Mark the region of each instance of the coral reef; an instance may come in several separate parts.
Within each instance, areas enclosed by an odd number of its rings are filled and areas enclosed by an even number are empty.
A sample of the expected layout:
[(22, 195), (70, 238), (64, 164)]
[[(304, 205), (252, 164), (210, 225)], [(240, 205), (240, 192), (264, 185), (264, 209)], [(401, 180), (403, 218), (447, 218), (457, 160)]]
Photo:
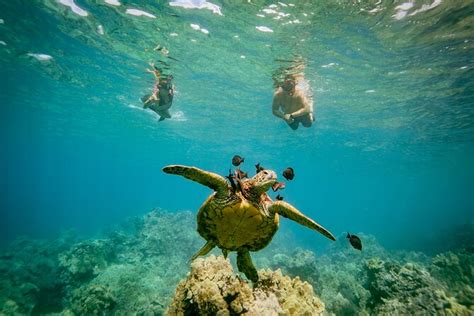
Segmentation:
[[(264, 293), (267, 298), (270, 298), (275, 295), (281, 307), (282, 311), (279, 315), (322, 315), (325, 309), (324, 303), (314, 294), (313, 287), (307, 282), (301, 281), (299, 277), (292, 278), (282, 275), (281, 270), (273, 271), (268, 269), (259, 272), (260, 280), (256, 292)], [(254, 307), (251, 311), (255, 311), (255, 315), (261, 315), (265, 313), (264, 305), (261, 298), (256, 300)]]
[(29, 240), (25, 238), (20, 238), (11, 244), (7, 251), (0, 256), (0, 314), (12, 315), (13, 314), (36, 314), (61, 311), (62, 307), (61, 297), (63, 290), (63, 286), (58, 276), (60, 271), (57, 254), (67, 249), (72, 240), (66, 239), (59, 239), (54, 241), (34, 240)]
[[(472, 273), (472, 258), (465, 252), (453, 254), (441, 254), (434, 258), (432, 265), (430, 257), (418, 252), (388, 252), (379, 245), (374, 237), (362, 234), (358, 234), (364, 242), (364, 250), (360, 252), (351, 248), (344, 235), (339, 236), (336, 242), (330, 244), (324, 255), (318, 256), (310, 250), (297, 249), (291, 253), (281, 253), (273, 256), (270, 266), (274, 268), (280, 267), (284, 272), (291, 276), (298, 276), (312, 284), (316, 292), (325, 304), (327, 313), (337, 315), (360, 315), (382, 313), (390, 314), (423, 313), (430, 312), (413, 302), (423, 301), (440, 306), (443, 313), (450, 313), (454, 310), (462, 315), (466, 310), (460, 303), (472, 311), (473, 300), (471, 295)], [(412, 310), (403, 309), (406, 302), (415, 304)], [(376, 270), (375, 262), (382, 262), (380, 271)], [(422, 269), (421, 266), (429, 266), (429, 269)], [(419, 275), (419, 279), (409, 279)], [(431, 292), (427, 291), (430, 287), (434, 288)], [(393, 281), (384, 283), (388, 278)], [(418, 284), (410, 288), (409, 284)], [(379, 292), (384, 288), (387, 292)], [(391, 269), (387, 267), (399, 267)]]
[(318, 270), (315, 253), (309, 250), (304, 250), (298, 247), (293, 253), (289, 255), (281, 253), (274, 255), (272, 259), (271, 266), (274, 269), (281, 268), (285, 272), (290, 275), (295, 276), (299, 276), (300, 278), (309, 282), (312, 284), (316, 284), (317, 280), (316, 278)]
[(196, 230), (195, 215), (190, 212), (169, 213), (164, 211), (154, 210), (144, 216), (142, 220), (137, 224), (139, 229), (137, 236), (138, 241), (136, 249), (143, 256), (157, 256), (161, 255), (168, 256), (183, 256), (192, 254), (204, 244), (198, 237)]
[[(116, 314), (162, 314), (171, 300), (175, 286), (186, 273), (188, 268), (187, 260), (191, 257), (192, 253), (201, 246), (197, 233), (193, 228), (194, 215), (189, 212), (170, 213), (159, 210), (155, 210), (140, 218), (134, 219), (132, 233), (117, 232), (111, 233), (106, 243), (110, 244), (109, 248), (114, 250), (113, 255), (104, 256), (102, 252), (97, 252), (98, 261), (101, 262), (102, 258), (107, 258), (105, 268), (91, 280), (91, 283), (108, 288), (115, 301), (112, 312)], [(74, 298), (70, 298), (66, 305), (71, 306), (74, 302)], [(182, 229), (189, 226), (190, 230)]]
[(472, 286), (474, 286), (474, 254), (466, 251), (461, 251), (457, 253), (449, 252), (437, 255), (433, 258), (431, 266), (429, 268), (431, 274), (443, 283), (445, 291), (452, 295), (462, 304), (468, 306), (472, 310), (474, 310), (474, 290)]
[(395, 262), (391, 261), (386, 262), (376, 258), (367, 261), (366, 265), (368, 281), (368, 288), (371, 294), (370, 306), (375, 314), (390, 315), (412, 315), (416, 314), (445, 315), (470, 315), (469, 310), (464, 306), (460, 304), (453, 298), (447, 296), (441, 288), (439, 282), (432, 277), (428, 271), (417, 265), (412, 263), (401, 265)]
[(105, 315), (110, 314), (116, 305), (116, 301), (109, 288), (105, 286), (101, 285), (92, 284), (82, 287), (75, 291), (71, 301), (71, 311), (76, 315)]
[[(169, 213), (161, 210), (155, 210), (142, 217), (132, 219), (99, 239), (80, 240), (71, 234), (49, 241), (20, 238), (0, 255), (0, 315), (46, 314), (77, 315), (163, 315), (169, 305), (168, 314), (191, 314), (197, 310), (211, 313), (259, 315), (292, 315), (321, 313), (325, 304), (325, 313), (329, 315), (414, 314), (472, 315), (474, 311), (474, 255), (468, 246), (463, 250), (454, 250), (431, 257), (419, 252), (386, 251), (373, 236), (357, 233), (364, 245), (363, 252), (353, 249), (343, 234), (322, 253), (300, 248), (291, 233), (282, 228), (269, 247), (253, 254), (257, 268), (270, 268), (259, 272), (260, 282), (253, 288), (245, 281), (233, 273), (232, 264), (235, 268), (235, 255), (230, 255), (228, 260), (213, 256), (193, 262), (187, 279), (180, 282), (189, 271), (189, 259), (204, 243), (195, 230), (195, 214), (188, 212)], [(212, 253), (220, 254), (216, 248)], [(312, 289), (321, 299), (314, 296)]]
[[(67, 313), (79, 314), (108, 313), (131, 314), (162, 314), (166, 306), (171, 300), (175, 286), (186, 273), (188, 268), (187, 261), (201, 244), (194, 227), (194, 215), (189, 212), (169, 213), (159, 210), (154, 210), (143, 217), (134, 219), (132, 232), (116, 231), (101, 239), (77, 242), (72, 238), (61, 238), (51, 241), (33, 241), (26, 239), (20, 239), (10, 246), (10, 250), (0, 256), (0, 315), (57, 313), (63, 310)], [(90, 294), (92, 299), (85, 299)], [(183, 231), (182, 227), (190, 227)]]
[(78, 243), (71, 247), (71, 249), (59, 255), (59, 263), (62, 270), (62, 277), (67, 284), (74, 281), (83, 282), (91, 279), (100, 273), (107, 267), (108, 263), (114, 261), (114, 245), (107, 240), (93, 240)]
[(364, 250), (361, 252), (352, 248), (346, 238), (345, 234), (341, 234), (335, 242), (329, 245), (324, 255), (317, 256), (314, 252), (297, 248), (296, 250), (288, 254), (280, 254), (273, 256), (271, 267), (274, 268), (280, 267), (284, 272), (291, 276), (298, 276), (312, 284), (316, 292), (321, 298), (326, 305), (326, 309), (329, 314), (342, 315), (346, 315), (363, 314), (366, 310), (368, 301), (370, 297), (370, 292), (363, 286), (365, 275), (364, 273), (365, 261), (375, 255), (379, 255), (388, 257), (388, 253), (379, 245), (374, 237), (362, 234), (357, 234), (364, 241)]
[(229, 260), (212, 255), (204, 259), (196, 259), (191, 266), (191, 271), (186, 280), (181, 281), (177, 287), (175, 296), (168, 310), (166, 315), (196, 315), (200, 314), (213, 315), (321, 315), (324, 310), (324, 304), (315, 296), (311, 285), (296, 278), (292, 279), (282, 275), (281, 271), (261, 270), (259, 274), (260, 280), (253, 290), (249, 284), (233, 273), (232, 265)]

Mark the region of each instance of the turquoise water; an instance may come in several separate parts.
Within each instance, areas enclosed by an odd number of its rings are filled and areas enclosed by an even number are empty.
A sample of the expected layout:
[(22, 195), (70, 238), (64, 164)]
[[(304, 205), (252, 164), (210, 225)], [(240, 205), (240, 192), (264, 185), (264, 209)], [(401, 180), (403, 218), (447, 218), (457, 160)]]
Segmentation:
[[(250, 255), (264, 285), (252, 282), (260, 294), (248, 295), (246, 306), (264, 306), (256, 315), (274, 315), (287, 301), (314, 314), (325, 307), (327, 315), (471, 315), (474, 310), (474, 193), (474, 53), (474, 2), (458, 0), (346, 1), (179, 0), (175, 2), (156, 0), (0, 0), (0, 302), (0, 315), (175, 315), (174, 306), (185, 310), (185, 315), (215, 314), (216, 294), (229, 314), (241, 314), (244, 310), (238, 301), (252, 291), (245, 275), (237, 270), (235, 252), (225, 262), (217, 248), (208, 256), (190, 262), (190, 258), (205, 242), (196, 231), (196, 212), (212, 190), (161, 170), (168, 164), (184, 164), (227, 175), (234, 155), (246, 157), (241, 169), (253, 175), (256, 162), (277, 172), (281, 182), (283, 169), (293, 166), (296, 176), (279, 195), (333, 233), (335, 242), (284, 218), (271, 245)], [(316, 121), (312, 127), (292, 130), (271, 112), (275, 76), (296, 65), (302, 65), (314, 95)], [(142, 109), (141, 97), (152, 92), (154, 80), (144, 69), (152, 61), (174, 76), (175, 92), (170, 118), (161, 122), (154, 112)], [(345, 237), (348, 231), (362, 239), (362, 251), (354, 250)], [(277, 301), (267, 285), (273, 282), (285, 290)], [(199, 290), (181, 292), (188, 274)], [(261, 301), (264, 294), (273, 300)], [(209, 286), (221, 286), (214, 292)]]
[[(204, 9), (186, 9), (161, 1), (122, 1), (118, 7), (101, 0), (75, 0), (76, 11), (56, 0), (12, 1), (0, 2), (0, 42), (1, 165), (0, 238), (2, 246), (23, 234), (35, 238), (53, 237), (70, 228), (88, 236), (157, 207), (172, 211), (197, 210), (210, 192), (208, 188), (162, 173), (161, 167), (174, 163), (192, 165), (226, 175), (235, 153), (247, 158), (241, 168), (252, 173), (257, 162), (278, 172), (291, 165), (297, 176), (281, 194), (291, 203), (337, 235), (347, 231), (374, 235), (387, 248), (432, 252), (456, 245), (456, 233), (472, 235), (474, 166), (473, 53), (474, 34), (472, 27), (474, 6), (472, 1), (299, 1), (281, 3), (268, 1), (215, 1), (223, 15)], [(272, 74), (298, 58), (306, 63), (305, 75), (314, 90), (316, 121), (312, 128), (292, 130), (270, 112), (273, 92)], [(145, 70), (149, 61), (167, 62), (177, 88), (170, 119), (159, 123), (155, 114), (140, 109), (139, 97), (152, 91), (153, 79)], [(303, 244), (316, 248), (328, 245), (326, 240), (301, 227), (284, 220), (283, 225), (292, 231)], [(139, 9), (156, 18), (127, 14), (126, 9)], [(261, 32), (256, 26), (264, 26), (274, 32)], [(159, 45), (167, 50), (154, 50)]]

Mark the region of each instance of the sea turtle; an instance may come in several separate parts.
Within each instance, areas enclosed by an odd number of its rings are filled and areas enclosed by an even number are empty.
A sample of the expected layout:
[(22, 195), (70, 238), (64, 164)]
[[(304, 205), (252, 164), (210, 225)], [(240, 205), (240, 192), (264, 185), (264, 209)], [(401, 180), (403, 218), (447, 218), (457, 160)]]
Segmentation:
[(279, 215), (290, 219), (300, 224), (317, 231), (332, 240), (336, 240), (331, 233), (288, 203), (281, 201), (272, 201), (266, 193), (277, 181), (277, 176), (274, 171), (266, 169), (259, 172), (253, 177), (249, 179), (240, 179), (235, 176), (236, 183), (230, 178), (232, 186), (220, 175), (193, 167), (178, 165), (171, 165), (163, 168), (164, 173), (179, 175), (213, 189), (215, 192), (209, 196), (199, 210), (197, 216), (198, 232), (207, 242), (192, 258), (192, 260), (208, 253), (216, 246), (220, 248), (226, 258), (229, 251), (237, 251), (237, 264), (239, 271), (244, 273), (254, 283), (258, 281), (258, 274), (252, 262), (249, 252), (261, 250), (268, 245), (279, 227)]

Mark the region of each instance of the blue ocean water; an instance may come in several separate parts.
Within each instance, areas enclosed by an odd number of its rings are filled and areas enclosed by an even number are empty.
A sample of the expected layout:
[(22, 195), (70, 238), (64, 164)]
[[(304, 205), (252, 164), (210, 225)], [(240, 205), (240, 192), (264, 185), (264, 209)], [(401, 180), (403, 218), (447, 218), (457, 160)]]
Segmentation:
[[(472, 1), (296, 1), (290, 2), (217, 0), (220, 11), (173, 6), (167, 1), (124, 1), (80, 0), (17, 0), (0, 2), (1, 171), (0, 238), (2, 246), (23, 234), (36, 238), (53, 237), (70, 228), (88, 236), (157, 207), (172, 211), (197, 210), (211, 190), (160, 171), (167, 164), (191, 165), (226, 175), (236, 153), (246, 158), (241, 168), (252, 173), (257, 162), (280, 173), (290, 165), (297, 175), (281, 193), (292, 204), (336, 234), (348, 231), (374, 235), (386, 248), (430, 251), (449, 247), (445, 240), (461, 229), (472, 229), (474, 207), (473, 50), (474, 33), (471, 24), (474, 8)], [(314, 126), (294, 131), (272, 115), (273, 74), (296, 59), (305, 61), (304, 72), (314, 91), (316, 120)], [(170, 120), (159, 122), (153, 112), (141, 110), (140, 96), (151, 92), (153, 79), (145, 70), (149, 61), (166, 63), (177, 87)], [(282, 225), (290, 228), (307, 245), (318, 247), (328, 242), (304, 228), (284, 220)], [(126, 9), (137, 9), (153, 16), (135, 16)], [(206, 1), (188, 1), (197, 7)]]

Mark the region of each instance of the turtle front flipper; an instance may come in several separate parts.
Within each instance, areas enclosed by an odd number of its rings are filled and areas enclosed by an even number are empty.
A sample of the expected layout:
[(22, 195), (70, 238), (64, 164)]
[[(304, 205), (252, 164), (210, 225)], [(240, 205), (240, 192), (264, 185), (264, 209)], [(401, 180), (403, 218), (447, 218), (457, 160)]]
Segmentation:
[(258, 282), (258, 274), (256, 269), (253, 263), (248, 250), (239, 250), (237, 254), (237, 266), (239, 271), (245, 274), (246, 277), (254, 283)]
[(217, 174), (199, 169), (200, 168), (177, 165), (171, 165), (163, 168), (162, 170), (166, 173), (179, 175), (196, 182), (206, 186), (216, 191), (218, 195), (228, 195), (229, 187), (225, 178)]
[(314, 221), (303, 214), (298, 210), (290, 204), (283, 201), (275, 201), (269, 208), (270, 213), (277, 213), (282, 216), (292, 220), (300, 224), (317, 231), (333, 241), (335, 238), (330, 232), (320, 225)]

